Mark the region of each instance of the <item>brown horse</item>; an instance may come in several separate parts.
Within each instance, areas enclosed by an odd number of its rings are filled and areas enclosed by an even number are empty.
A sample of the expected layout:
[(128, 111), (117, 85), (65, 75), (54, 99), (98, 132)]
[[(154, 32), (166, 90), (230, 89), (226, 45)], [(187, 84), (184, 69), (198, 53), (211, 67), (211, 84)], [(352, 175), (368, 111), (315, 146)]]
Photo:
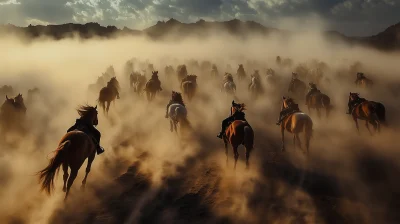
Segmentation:
[(173, 91), (172, 92), (172, 99), (171, 99), (173, 103), (168, 107), (168, 116), (170, 119), (170, 131), (173, 132), (173, 131), (177, 132), (177, 125), (179, 122), (181, 134), (184, 131), (190, 130), (191, 126), (191, 125), (187, 118), (187, 110), (183, 101), (181, 93)]
[(147, 82), (144, 89), (146, 92), (147, 97), (148, 101), (152, 101), (156, 95), (158, 93), (156, 92), (162, 91), (161, 84), (161, 83), (158, 76), (158, 71), (154, 71), (153, 70), (151, 79)]
[(188, 75), (182, 80), (181, 85), (181, 89), (183, 93), (188, 100), (191, 101), (195, 94), (197, 89), (197, 76), (195, 75)]
[[(232, 147), (234, 154), (235, 163), (234, 164), (234, 170), (236, 167), (237, 161), (239, 157), (238, 148), (240, 145), (244, 145), (246, 149), (246, 169), (250, 168), (249, 167), (249, 160), (250, 154), (253, 149), (254, 145), (254, 134), (253, 130), (247, 121), (235, 120), (228, 127), (225, 131), (223, 138), (225, 148), (226, 160), (227, 165), (228, 163), (228, 143), (230, 143)], [(237, 111), (241, 111), (245, 110), (245, 104), (236, 104), (232, 101), (231, 114), (233, 114)]]
[(177, 77), (179, 82), (187, 76), (188, 74), (187, 70), (186, 65), (182, 64), (184, 65), (179, 65), (176, 70), (177, 74)]
[(293, 94), (297, 97), (300, 98), (300, 96), (304, 96), (307, 89), (307, 87), (305, 83), (297, 78), (297, 73), (292, 73), (293, 77), (289, 85), (288, 92)]
[[(284, 138), (284, 132), (285, 130), (294, 135), (293, 138), (294, 147), (296, 148), (296, 139), (297, 141), (297, 146), (304, 151), (302, 148), (299, 136), (299, 133), (305, 131), (305, 142), (307, 153), (308, 154), (309, 152), (310, 140), (312, 136), (313, 128), (313, 123), (311, 118), (306, 114), (302, 112), (295, 112), (285, 117), (280, 126), (281, 130), (282, 142), (282, 151), (285, 151)], [(295, 103), (293, 99), (284, 97), (283, 98), (281, 110), (283, 110), (291, 107), (291, 104)]]
[(6, 94), (6, 99), (2, 106), (1, 105), (0, 114), (0, 120), (2, 128), (6, 130), (10, 130), (12, 129), (18, 131), (22, 131), (25, 117), (27, 109), (25, 106), (23, 98), (21, 94), (19, 94), (14, 98), (9, 98)]
[(385, 123), (385, 110), (384, 106), (380, 103), (369, 101), (359, 97), (359, 94), (350, 92), (349, 97), (349, 105), (353, 105), (350, 112), (356, 125), (356, 127), (359, 134), (359, 130), (358, 119), (365, 120), (365, 124), (370, 134), (373, 135), (368, 125), (371, 124), (374, 126), (375, 132), (380, 132), (380, 125)]
[[(47, 167), (38, 172), (39, 177), (39, 181), (41, 184), (41, 191), (45, 190), (50, 195), (54, 187), (54, 178), (62, 164), (64, 174), (63, 177), (64, 184), (63, 185), (63, 190), (66, 194), (64, 200), (66, 200), (69, 194), (70, 189), (77, 175), (80, 168), (86, 159), (88, 159), (85, 176), (82, 182), (81, 190), (84, 190), (87, 178), (91, 168), (91, 166), (96, 154), (96, 147), (92, 139), (92, 137), (81, 131), (75, 130), (64, 135), (61, 140), (53, 158), (50, 161)], [(77, 110), (82, 119), (93, 125), (98, 125), (97, 107), (87, 106), (82, 106)], [(68, 166), (71, 170), (70, 176), (68, 174)]]
[(330, 98), (325, 94), (321, 93), (315, 93), (311, 95), (309, 101), (307, 105), (308, 107), (308, 109), (309, 113), (311, 108), (316, 109), (318, 117), (320, 118), (321, 117), (320, 113), (320, 109), (323, 108), (326, 110), (326, 116), (328, 119), (331, 110), (332, 108), (332, 106), (330, 102)]
[[(107, 84), (107, 86), (101, 89), (99, 95), (98, 100), (97, 100), (102, 108), (103, 108), (103, 112), (106, 114), (108, 114), (111, 102), (114, 102), (114, 106), (115, 104), (115, 100), (116, 98), (119, 99), (119, 91), (120, 87), (119, 83), (116, 78), (117, 77), (114, 77), (110, 79), (110, 80)], [(107, 102), (107, 108), (105, 105)]]

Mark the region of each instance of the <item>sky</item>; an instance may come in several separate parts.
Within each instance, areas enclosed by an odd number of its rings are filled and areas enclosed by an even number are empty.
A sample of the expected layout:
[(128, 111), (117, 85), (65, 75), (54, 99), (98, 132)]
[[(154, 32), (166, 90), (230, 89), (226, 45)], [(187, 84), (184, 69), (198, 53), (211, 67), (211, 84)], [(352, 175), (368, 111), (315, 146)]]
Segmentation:
[(390, 26), (400, 22), (400, 0), (0, 0), (0, 23), (5, 24), (9, 23), (19, 26), (29, 26), (27, 25), (97, 22), (102, 25), (113, 25), (121, 28), (125, 27), (142, 30), (155, 24), (159, 21), (174, 18), (184, 23), (195, 22), (201, 19), (208, 21), (223, 21), (235, 19), (256, 21), (266, 26), (293, 30), (308, 27), (318, 27), (325, 30), (335, 30), (350, 36), (364, 36), (376, 34)]

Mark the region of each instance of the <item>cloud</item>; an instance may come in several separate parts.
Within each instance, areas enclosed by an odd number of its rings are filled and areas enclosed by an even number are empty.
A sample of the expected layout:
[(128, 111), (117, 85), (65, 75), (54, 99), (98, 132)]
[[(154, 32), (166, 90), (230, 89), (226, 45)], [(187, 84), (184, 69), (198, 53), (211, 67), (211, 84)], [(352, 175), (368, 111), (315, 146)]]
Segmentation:
[(54, 24), (70, 22), (97, 22), (103, 25), (114, 25), (120, 27), (126, 26), (131, 28), (142, 29), (150, 26), (161, 20), (172, 18), (185, 22), (194, 22), (200, 19), (213, 20), (226, 20), (233, 19), (252, 20), (268, 26), (276, 26), (289, 19), (300, 21), (306, 21), (316, 17), (326, 25), (325, 29), (334, 29), (350, 35), (370, 35), (382, 30), (391, 25), (400, 21), (398, 14), (400, 10), (400, 0), (332, 0), (328, 1), (312, 0), (20, 0), (19, 0), (0, 0), (0, 23), (12, 23), (18, 25), (27, 25), (32, 21), (40, 21), (44, 24), (49, 23)]

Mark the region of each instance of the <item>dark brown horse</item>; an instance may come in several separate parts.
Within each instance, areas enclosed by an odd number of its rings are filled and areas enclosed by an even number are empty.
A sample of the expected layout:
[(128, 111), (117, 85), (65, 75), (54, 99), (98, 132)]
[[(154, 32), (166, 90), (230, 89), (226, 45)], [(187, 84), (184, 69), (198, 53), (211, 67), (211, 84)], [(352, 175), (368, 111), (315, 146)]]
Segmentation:
[[(305, 142), (307, 153), (308, 154), (309, 152), (310, 140), (312, 136), (313, 128), (313, 124), (312, 120), (308, 115), (304, 113), (299, 111), (288, 115), (281, 123), (280, 128), (281, 128), (282, 144), (282, 151), (286, 150), (285, 149), (284, 140), (284, 132), (285, 130), (293, 134), (293, 141), (295, 149), (296, 147), (296, 139), (297, 141), (297, 146), (304, 151), (302, 148), (299, 136), (299, 132), (300, 133), (304, 131), (305, 135)], [(293, 99), (284, 97), (282, 99), (282, 104), (281, 111), (292, 106), (290, 105), (295, 103)]]
[[(120, 87), (119, 83), (116, 78), (117, 77), (113, 77), (107, 84), (107, 86), (101, 89), (99, 95), (98, 100), (100, 107), (102, 107), (104, 113), (107, 114), (108, 114), (111, 102), (114, 102), (114, 106), (115, 104), (115, 100), (116, 98), (119, 99), (119, 93)], [(107, 102), (107, 106), (105, 105)]]
[(178, 81), (181, 82), (183, 78), (184, 79), (188, 74), (188, 72), (186, 66), (186, 65), (179, 65), (176, 70), (177, 74)]
[(350, 112), (356, 125), (356, 127), (359, 134), (359, 130), (358, 119), (366, 121), (364, 122), (370, 134), (373, 135), (369, 127), (369, 124), (373, 125), (376, 132), (380, 132), (380, 125), (383, 124), (385, 125), (385, 107), (380, 103), (369, 101), (359, 97), (359, 94), (350, 92), (349, 97), (349, 105), (352, 105), (352, 108), (350, 108)]
[(243, 64), (239, 64), (239, 66), (236, 73), (237, 76), (239, 81), (241, 81), (245, 79), (246, 77), (246, 73), (244, 69)]
[(297, 97), (295, 98), (299, 98), (300, 100), (300, 96), (302, 97), (304, 96), (307, 89), (307, 88), (306, 84), (302, 81), (296, 78), (297, 74), (296, 73), (292, 73), (293, 77), (289, 85), (288, 92), (291, 93)]
[(154, 71), (153, 70), (151, 79), (146, 83), (144, 90), (146, 93), (148, 101), (152, 101), (155, 97), (157, 93), (157, 92), (162, 91), (161, 84), (161, 83), (158, 76), (158, 71)]
[[(238, 148), (240, 145), (244, 145), (246, 149), (246, 168), (249, 169), (249, 160), (250, 154), (253, 149), (254, 145), (254, 133), (252, 128), (247, 121), (236, 120), (229, 125), (229, 126), (225, 131), (223, 138), (225, 148), (226, 160), (227, 165), (228, 163), (228, 143), (230, 143), (232, 147), (235, 161), (234, 166), (234, 170), (236, 167), (237, 161), (239, 157)], [(241, 111), (245, 110), (245, 104), (235, 104), (232, 101), (231, 114), (235, 113), (236, 110)]]
[(181, 85), (181, 89), (185, 97), (190, 101), (191, 101), (195, 94), (197, 89), (197, 76), (195, 75), (188, 75), (182, 80)]
[(14, 98), (9, 98), (6, 94), (6, 99), (2, 106), (1, 105), (0, 113), (0, 117), (1, 127), (6, 130), (11, 131), (9, 130), (22, 131), (23, 129), (24, 121), (27, 109), (25, 106), (23, 98), (21, 94), (19, 94)]
[[(85, 177), (83, 178), (81, 190), (85, 188), (86, 181), (91, 168), (91, 165), (95, 157), (96, 153), (95, 145), (91, 137), (82, 131), (76, 130), (69, 132), (62, 137), (54, 156), (50, 161), (47, 167), (38, 172), (39, 177), (39, 181), (41, 184), (41, 190), (45, 190), (50, 195), (54, 187), (54, 179), (61, 165), (64, 173), (63, 178), (64, 183), (63, 186), (63, 191), (66, 192), (65, 199), (66, 200), (69, 194), (70, 189), (80, 169), (87, 157), (88, 160)], [(98, 125), (97, 107), (87, 106), (82, 106), (77, 110), (82, 119), (93, 125)], [(68, 174), (68, 166), (71, 170), (70, 176)]]
[(311, 95), (309, 101), (307, 105), (308, 107), (308, 109), (309, 113), (311, 108), (312, 108), (316, 110), (319, 118), (321, 117), (320, 113), (320, 109), (323, 108), (326, 110), (326, 117), (329, 117), (330, 112), (332, 108), (331, 101), (330, 103), (330, 98), (325, 94), (318, 92), (320, 93), (315, 93)]

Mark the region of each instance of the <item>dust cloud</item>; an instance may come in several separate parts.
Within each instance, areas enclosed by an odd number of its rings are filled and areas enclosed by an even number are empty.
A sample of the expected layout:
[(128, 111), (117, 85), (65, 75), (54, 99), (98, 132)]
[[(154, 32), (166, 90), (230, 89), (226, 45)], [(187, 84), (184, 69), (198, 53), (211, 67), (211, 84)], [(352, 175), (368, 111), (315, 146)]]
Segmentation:
[[(399, 153), (397, 140), (400, 121), (397, 117), (400, 107), (398, 100), (400, 80), (399, 55), (384, 53), (360, 47), (352, 47), (340, 42), (328, 42), (317, 32), (307, 30), (285, 39), (272, 35), (268, 38), (256, 36), (242, 41), (222, 34), (201, 40), (189, 39), (178, 42), (157, 42), (138, 37), (122, 37), (111, 40), (92, 39), (88, 40), (70, 39), (55, 41), (44, 38), (27, 43), (15, 37), (5, 36), (0, 41), (0, 85), (12, 85), (15, 94), (22, 93), (28, 109), (25, 124), (28, 131), (25, 135), (2, 132), (0, 159), (0, 223), (141, 223), (154, 222), (177, 223), (183, 222), (276, 223), (389, 223), (399, 220), (396, 209), (399, 197)], [(111, 64), (121, 85), (121, 98), (112, 106), (108, 118), (99, 109), (99, 127), (105, 153), (96, 157), (88, 178), (88, 187), (84, 193), (79, 190), (86, 163), (82, 166), (72, 188), (70, 200), (63, 205), (62, 174), (57, 177), (55, 193), (50, 197), (39, 191), (39, 185), (35, 173), (46, 166), (59, 141), (78, 116), (75, 107), (87, 103), (95, 106), (98, 93), (89, 93), (88, 88)], [(311, 111), (314, 127), (310, 156), (306, 158), (299, 150), (294, 151), (290, 134), (285, 132), (287, 151), (281, 152), (280, 132), (275, 123), (279, 113), (281, 96), (286, 95), (291, 73), (301, 65), (311, 69), (313, 59), (327, 63), (320, 86), (322, 91), (331, 97), (335, 109), (329, 119), (317, 117), (315, 111)], [(229, 147), (229, 163), (226, 167), (222, 141), (217, 138), (221, 121), (228, 116), (232, 99), (220, 91), (220, 84), (229, 63), (238, 88), (237, 101), (247, 104), (246, 116), (255, 131), (255, 148), (250, 157), (250, 170), (244, 170), (244, 150), (240, 148), (240, 159), (237, 170), (233, 171), (233, 153)], [(177, 66), (184, 63), (188, 66), (188, 72), (198, 76), (199, 91), (192, 102), (187, 102), (188, 116), (193, 128), (189, 136), (183, 137), (169, 131), (169, 121), (163, 117), (172, 90), (180, 90), (176, 75), (167, 78), (164, 72), (165, 65)], [(386, 106), (388, 127), (383, 127), (382, 133), (371, 138), (360, 121), (361, 135), (357, 134), (353, 120), (345, 114), (349, 92), (360, 92), (362, 97), (381, 102)], [(136, 95), (129, 87), (129, 75), (125, 69), (125, 62), (132, 60), (135, 71), (143, 71), (151, 62), (158, 71), (163, 90), (153, 102), (148, 102), (145, 97)], [(250, 74), (259, 69), (266, 92), (257, 100), (251, 98), (247, 90)], [(370, 91), (354, 88), (355, 71), (350, 68), (357, 62), (361, 63), (361, 70), (376, 83)], [(215, 80), (206, 72), (189, 63), (192, 59), (200, 62), (207, 60), (217, 65), (221, 76)], [(273, 68), (281, 79), (276, 85), (271, 85), (264, 79), (266, 68)], [(280, 67), (274, 62), (277, 55), (294, 60), (292, 67)], [(238, 64), (244, 64), (248, 77), (241, 83), (235, 75)], [(37, 86), (41, 92), (27, 102), (27, 91)], [(300, 108), (308, 113), (303, 102), (299, 101)]]

